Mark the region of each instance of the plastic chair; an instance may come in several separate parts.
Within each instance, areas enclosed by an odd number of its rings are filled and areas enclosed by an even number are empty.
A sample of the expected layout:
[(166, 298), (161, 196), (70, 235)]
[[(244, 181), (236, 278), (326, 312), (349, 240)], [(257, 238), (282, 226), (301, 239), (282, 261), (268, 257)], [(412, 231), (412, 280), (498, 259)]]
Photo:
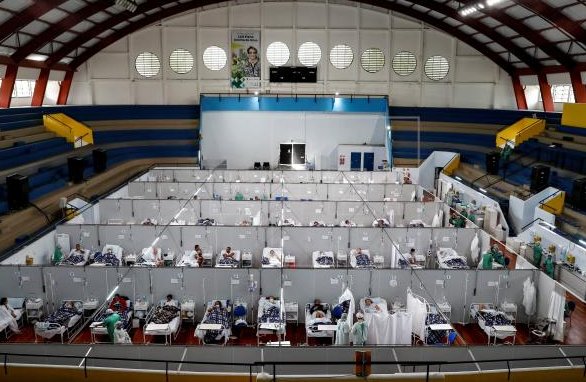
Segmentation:
[(453, 345), (457, 337), (457, 332), (455, 331), (451, 331), (448, 335), (448, 343), (451, 347)]

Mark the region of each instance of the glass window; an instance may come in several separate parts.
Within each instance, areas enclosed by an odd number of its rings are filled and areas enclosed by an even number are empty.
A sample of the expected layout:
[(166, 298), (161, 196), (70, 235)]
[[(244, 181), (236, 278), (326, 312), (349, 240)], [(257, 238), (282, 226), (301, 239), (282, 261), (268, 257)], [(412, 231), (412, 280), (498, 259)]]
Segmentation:
[(185, 74), (190, 72), (193, 68), (194, 62), (192, 54), (188, 50), (184, 49), (175, 49), (171, 54), (169, 59), (169, 63), (172, 70), (176, 73), (181, 74)]
[(267, 48), (267, 59), (270, 64), (277, 67), (285, 65), (288, 61), (290, 57), (290, 52), (288, 47), (285, 43), (281, 42), (274, 42), (269, 44)]
[(352, 48), (346, 45), (336, 45), (331, 49), (330, 54), (330, 61), (335, 68), (340, 69), (346, 69), (352, 64), (354, 56), (353, 53)]
[(395, 73), (400, 76), (407, 76), (411, 74), (415, 71), (417, 63), (415, 55), (413, 53), (406, 51), (401, 51), (395, 55), (392, 61), (392, 66)]
[(137, 56), (135, 63), (135, 67), (138, 73), (142, 76), (147, 77), (151, 77), (155, 76), (159, 73), (160, 69), (160, 61), (158, 57), (154, 54), (150, 52), (143, 52)]
[(384, 67), (385, 63), (385, 57), (382, 51), (378, 48), (369, 48), (364, 51), (361, 56), (361, 62), (362, 68), (366, 71), (370, 73), (376, 73), (380, 71)]
[(553, 101), (556, 103), (574, 103), (575, 101), (572, 85), (568, 84), (558, 84), (556, 85), (552, 85), (551, 89), (552, 93)]
[(313, 67), (317, 65), (321, 58), (321, 49), (316, 43), (312, 42), (305, 42), (299, 47), (298, 56), (300, 63), (305, 66), (309, 67)]
[(32, 97), (35, 85), (35, 81), (25, 80), (16, 80), (14, 86), (12, 94), (12, 98), (28, 98)]
[(226, 64), (227, 58), (225, 51), (221, 48), (216, 46), (211, 46), (206, 48), (203, 54), (203, 60), (204, 64), (209, 70), (216, 71), (223, 69)]
[(432, 80), (437, 81), (444, 79), (447, 75), (449, 71), (449, 64), (447, 59), (442, 56), (437, 55), (429, 57), (425, 63), (424, 70), (427, 77)]

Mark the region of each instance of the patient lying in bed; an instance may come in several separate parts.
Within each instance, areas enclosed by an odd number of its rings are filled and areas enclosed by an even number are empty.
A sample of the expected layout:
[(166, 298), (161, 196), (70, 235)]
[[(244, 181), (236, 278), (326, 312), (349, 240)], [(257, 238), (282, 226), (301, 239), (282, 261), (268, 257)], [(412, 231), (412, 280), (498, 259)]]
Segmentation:
[(238, 260), (236, 257), (236, 253), (232, 250), (230, 246), (229, 246), (222, 252), (222, 256), (219, 260), (218, 263), (222, 265), (229, 265), (233, 266), (238, 265)]

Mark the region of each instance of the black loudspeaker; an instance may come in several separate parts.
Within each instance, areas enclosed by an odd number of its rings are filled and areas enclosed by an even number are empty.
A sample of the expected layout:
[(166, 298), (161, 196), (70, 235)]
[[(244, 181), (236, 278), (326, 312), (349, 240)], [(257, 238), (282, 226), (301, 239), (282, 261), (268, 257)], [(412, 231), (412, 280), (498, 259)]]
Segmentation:
[(542, 165), (537, 165), (532, 168), (531, 185), (530, 190), (535, 193), (539, 192), (549, 186), (550, 167)]
[(69, 181), (75, 183), (79, 183), (83, 182), (83, 174), (85, 166), (85, 159), (80, 157), (69, 157), (68, 160), (68, 165)]
[(106, 150), (102, 149), (94, 149), (92, 152), (92, 157), (94, 173), (101, 173), (105, 171), (107, 167), (107, 154)]
[(578, 179), (574, 180), (572, 189), (571, 202), (574, 207), (578, 209), (582, 210), (586, 209), (586, 178), (581, 178), (583, 179)]
[(28, 178), (29, 177), (17, 174), (12, 174), (6, 178), (7, 195), (7, 199), (8, 205), (10, 210), (18, 210), (23, 209), (27, 207), (29, 203), (29, 185)]
[(486, 168), (487, 174), (494, 175), (498, 175), (499, 171), (499, 167), (500, 155), (498, 152), (491, 152), (486, 154)]

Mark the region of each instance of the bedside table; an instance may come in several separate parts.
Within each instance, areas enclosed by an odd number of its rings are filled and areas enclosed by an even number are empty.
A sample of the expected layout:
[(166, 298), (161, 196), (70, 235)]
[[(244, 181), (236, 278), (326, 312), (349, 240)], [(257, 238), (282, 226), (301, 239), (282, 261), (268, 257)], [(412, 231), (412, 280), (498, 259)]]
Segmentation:
[(36, 299), (34, 300), (27, 300), (25, 303), (25, 310), (27, 318), (27, 322), (34, 320), (40, 321), (44, 313), (44, 308), (43, 310), (44, 303), (42, 299)]
[(145, 320), (148, 313), (149, 305), (150, 305), (148, 301), (138, 301), (134, 303), (133, 312), (133, 328), (137, 328), (140, 326), (140, 322), (141, 320)]
[(96, 299), (88, 299), (90, 300), (85, 300), (83, 303), (83, 313), (84, 319), (86, 319), (92, 316), (98, 307), (100, 302)]
[(188, 300), (188, 301), (181, 303), (181, 311), (180, 316), (182, 321), (191, 321), (192, 324), (195, 324), (195, 304), (194, 300)]
[(294, 322), (298, 324), (299, 317), (299, 313), (298, 302), (285, 302), (284, 311), (285, 309), (285, 318), (286, 322)]

